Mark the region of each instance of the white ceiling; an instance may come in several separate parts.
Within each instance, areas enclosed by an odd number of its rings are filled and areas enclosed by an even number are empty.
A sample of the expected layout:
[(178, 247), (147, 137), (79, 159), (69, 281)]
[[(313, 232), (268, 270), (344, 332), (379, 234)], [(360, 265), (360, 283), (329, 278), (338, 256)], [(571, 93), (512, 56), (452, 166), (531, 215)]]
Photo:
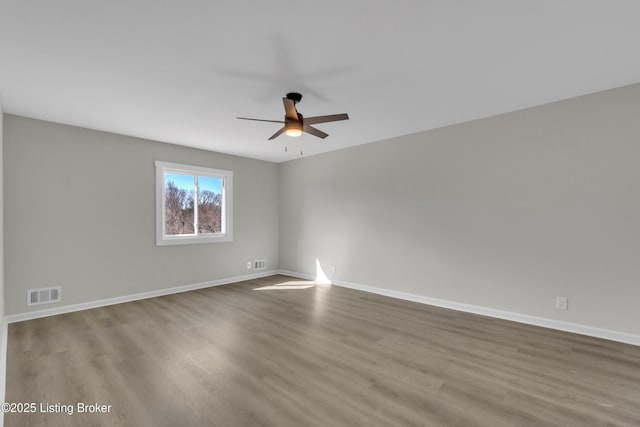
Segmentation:
[[(5, 112), (79, 126), (278, 162), (318, 153), (502, 113), (640, 81), (640, 58), (638, 54), (640, 3), (636, 0), (509, 0), (373, 1), (369, 0), (253, 1), (58, 0), (0, 0), (0, 92)], [(299, 91), (305, 96), (297, 109), (306, 116), (348, 112), (352, 120), (316, 125), (331, 135), (323, 141), (307, 134), (295, 139), (284, 136), (268, 143), (267, 138), (278, 129), (278, 124), (235, 120), (236, 115), (281, 120), (284, 114), (281, 98), (288, 91)]]

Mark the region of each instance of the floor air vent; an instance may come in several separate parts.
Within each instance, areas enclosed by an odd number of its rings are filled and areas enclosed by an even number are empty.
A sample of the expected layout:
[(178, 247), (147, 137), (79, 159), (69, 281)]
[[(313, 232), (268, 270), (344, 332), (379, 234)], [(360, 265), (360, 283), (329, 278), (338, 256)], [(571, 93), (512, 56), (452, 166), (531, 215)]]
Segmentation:
[(266, 260), (254, 260), (254, 270), (259, 270), (266, 269)]
[(27, 305), (36, 305), (59, 302), (61, 301), (61, 286), (44, 288), (32, 289), (27, 290)]

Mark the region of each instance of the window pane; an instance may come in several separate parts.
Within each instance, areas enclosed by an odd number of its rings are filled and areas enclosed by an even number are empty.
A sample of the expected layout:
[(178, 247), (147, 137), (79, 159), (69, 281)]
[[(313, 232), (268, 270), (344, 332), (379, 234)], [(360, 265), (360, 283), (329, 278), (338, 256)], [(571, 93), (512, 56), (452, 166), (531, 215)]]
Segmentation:
[(195, 244), (203, 244), (233, 241), (233, 171), (216, 169), (199, 166), (155, 161), (156, 173), (156, 242), (156, 246)]
[(194, 234), (194, 203), (195, 177), (191, 175), (172, 173), (165, 173), (165, 234), (170, 235)]
[(223, 179), (204, 176), (198, 176), (198, 232), (202, 234), (222, 233), (222, 189)]

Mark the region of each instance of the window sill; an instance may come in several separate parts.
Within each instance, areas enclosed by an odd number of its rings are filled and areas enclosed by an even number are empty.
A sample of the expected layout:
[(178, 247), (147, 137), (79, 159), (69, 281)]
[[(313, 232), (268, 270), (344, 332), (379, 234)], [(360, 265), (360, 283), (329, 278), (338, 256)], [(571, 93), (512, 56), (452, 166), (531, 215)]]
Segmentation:
[(222, 235), (210, 236), (205, 237), (201, 236), (193, 237), (191, 236), (165, 237), (156, 240), (156, 246), (184, 245), (193, 244), (203, 244), (225, 242), (229, 242), (233, 241), (232, 235), (227, 234)]

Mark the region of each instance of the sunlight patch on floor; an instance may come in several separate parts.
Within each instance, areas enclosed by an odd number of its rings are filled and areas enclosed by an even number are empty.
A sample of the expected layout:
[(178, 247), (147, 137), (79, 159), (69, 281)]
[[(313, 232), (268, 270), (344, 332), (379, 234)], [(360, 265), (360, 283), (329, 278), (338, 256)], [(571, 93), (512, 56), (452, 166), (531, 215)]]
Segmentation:
[(289, 281), (285, 282), (252, 289), (257, 291), (266, 290), (288, 290), (307, 289), (315, 287), (314, 283), (307, 281)]

